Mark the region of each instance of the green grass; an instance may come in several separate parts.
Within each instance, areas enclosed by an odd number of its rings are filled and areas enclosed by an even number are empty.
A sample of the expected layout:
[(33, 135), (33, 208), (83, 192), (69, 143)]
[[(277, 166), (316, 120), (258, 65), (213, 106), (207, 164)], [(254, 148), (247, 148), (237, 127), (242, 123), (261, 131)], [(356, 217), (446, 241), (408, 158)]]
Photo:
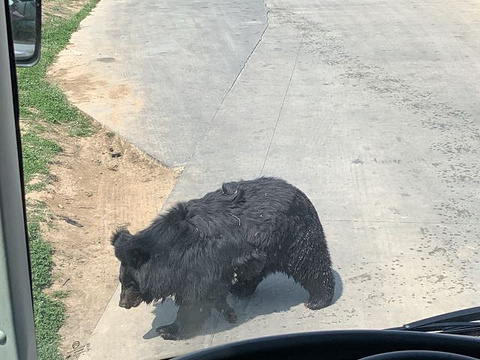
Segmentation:
[(58, 339), (58, 331), (63, 322), (64, 316), (64, 309), (62, 304), (54, 294), (50, 296), (42, 291), (51, 285), (52, 248), (50, 244), (44, 241), (41, 236), (40, 227), (40, 223), (44, 221), (44, 214), (45, 210), (43, 204), (37, 203), (35, 204), (30, 204), (28, 214), (28, 230), (30, 237), (30, 251), (32, 271), (34, 306), (34, 316), (36, 328), (37, 346), (39, 354), (39, 359), (62, 359), (57, 349)]
[(24, 166), (24, 178), (27, 183), (36, 175), (44, 175), (48, 174), (49, 167), (49, 161), (57, 154), (61, 151), (61, 147), (53, 141), (45, 139), (38, 132), (30, 131), (22, 135), (22, 141), (23, 147), (22, 147)]
[[(80, 23), (96, 4), (99, 0), (91, 0), (78, 12), (65, 17), (50, 16), (43, 20), (42, 33), (42, 56), (40, 62), (34, 67), (17, 69), (17, 74), (19, 93), (20, 115), (22, 126), (22, 142), (24, 174), (27, 192), (42, 189), (48, 181), (49, 165), (56, 154), (62, 151), (60, 146), (46, 136), (52, 129), (52, 125), (60, 125), (69, 136), (88, 136), (95, 131), (91, 121), (77, 109), (70, 106), (65, 96), (59, 88), (46, 80), (46, 72), (58, 54), (67, 44), (71, 35), (78, 27)], [(32, 270), (34, 307), (34, 315), (36, 331), (38, 356), (39, 360), (57, 360), (62, 358), (58, 350), (59, 338), (58, 332), (64, 320), (64, 309), (61, 299), (68, 295), (64, 292), (54, 292), (49, 295), (44, 290), (52, 284), (51, 270), (52, 266), (52, 246), (41, 237), (41, 224), (46, 221), (46, 209), (42, 203), (27, 203), (27, 220)], [(62, 10), (62, 14), (68, 14), (69, 0), (45, 0), (52, 6)], [(34, 179), (35, 183), (27, 184)]]
[(45, 205), (39, 202), (29, 202), (27, 205), (27, 222), (29, 237), (30, 256), (33, 282), (34, 318), (36, 330), (37, 348), (39, 359), (44, 360), (53, 360), (62, 359), (57, 349), (59, 340), (58, 331), (63, 323), (64, 315), (64, 307), (58, 297), (45, 294), (43, 290), (51, 286), (52, 246), (43, 240), (41, 234), (41, 223), (45, 222), (45, 215), (47, 211)]
[(63, 359), (57, 348), (59, 340), (58, 332), (64, 320), (64, 309), (61, 301), (53, 298), (40, 291), (33, 290), (34, 306), (34, 318), (36, 330), (36, 334), (38, 358), (41, 360)]

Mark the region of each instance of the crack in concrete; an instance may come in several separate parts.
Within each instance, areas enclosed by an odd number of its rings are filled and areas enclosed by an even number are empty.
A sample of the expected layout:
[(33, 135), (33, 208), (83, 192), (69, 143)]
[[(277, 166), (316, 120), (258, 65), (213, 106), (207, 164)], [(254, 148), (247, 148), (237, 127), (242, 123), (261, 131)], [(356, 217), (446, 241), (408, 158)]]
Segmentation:
[(302, 41), (297, 52), (294, 64), (286, 90), (283, 99), (277, 119), (273, 132), (264, 160), (259, 176), (263, 174), (265, 166), (267, 161), (276, 132), (286, 100), (288, 93), (298, 61), (300, 52), (303, 46), (303, 38)]
[(269, 27), (269, 16), (270, 10), (266, 4), (265, 1), (263, 1), (266, 12), (265, 14), (266, 20), (266, 25), (261, 34), (259, 39), (246, 59), (243, 64), (242, 67), (235, 78), (231, 85), (227, 90), (225, 94), (212, 119), (213, 122), (213, 120), (222, 106), (225, 100), (237, 82), (241, 75), (244, 71), (248, 62), (249, 62), (252, 56), (263, 39), (264, 35)]
[(224, 103), (226, 99), (236, 84), (238, 80), (244, 71), (248, 63), (255, 52), (259, 45), (262, 41), (265, 34), (270, 25), (269, 20), (269, 16), (270, 10), (266, 4), (265, 0), (263, 0), (265, 11), (265, 26), (258, 40), (243, 64), (232, 83), (225, 93), (213, 116), (209, 122), (202, 138), (197, 143), (193, 151), (186, 161), (185, 164), (189, 163), (196, 153), (201, 144), (204, 143), (210, 132), (212, 125)]

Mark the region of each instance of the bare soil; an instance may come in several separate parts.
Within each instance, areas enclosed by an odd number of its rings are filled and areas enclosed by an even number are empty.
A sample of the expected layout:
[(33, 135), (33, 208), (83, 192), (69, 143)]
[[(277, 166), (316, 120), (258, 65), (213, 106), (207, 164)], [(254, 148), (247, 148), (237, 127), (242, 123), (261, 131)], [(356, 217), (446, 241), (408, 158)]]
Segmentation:
[(95, 135), (85, 138), (70, 138), (60, 129), (54, 136), (54, 140), (62, 146), (63, 152), (55, 158), (51, 166), (51, 181), (44, 191), (29, 194), (28, 198), (42, 201), (47, 204), (51, 218), (48, 225), (43, 226), (44, 238), (51, 243), (54, 249), (53, 260), (54, 264), (53, 271), (54, 282), (49, 291), (65, 291), (68, 295), (63, 299), (66, 309), (66, 321), (60, 331), (61, 339), (60, 351), (67, 358), (77, 358), (87, 344), (89, 337), (118, 284), (118, 272), (119, 264), (114, 255), (110, 240), (111, 233), (120, 226), (127, 226), (132, 232), (147, 226), (158, 213), (174, 184), (179, 172), (163, 167), (126, 142), (107, 130), (101, 129)]

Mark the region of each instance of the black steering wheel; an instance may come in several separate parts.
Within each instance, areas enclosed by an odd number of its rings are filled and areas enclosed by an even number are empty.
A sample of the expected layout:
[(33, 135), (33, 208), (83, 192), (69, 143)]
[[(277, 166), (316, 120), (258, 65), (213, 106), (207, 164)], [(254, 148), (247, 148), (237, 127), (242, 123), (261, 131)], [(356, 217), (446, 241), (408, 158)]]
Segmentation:
[(412, 331), (386, 330), (358, 331), (332, 331), (290, 334), (235, 342), (199, 351), (176, 358), (180, 360), (253, 360), (259, 359), (292, 360), (307, 360), (311, 359), (332, 360), (431, 360), (465, 360), (480, 359), (480, 341), (477, 337), (416, 332)]
[(469, 356), (462, 355), (446, 352), (435, 351), (421, 350), (411, 350), (409, 351), (398, 351), (379, 354), (374, 355), (362, 358), (358, 360), (475, 360), (477, 359)]

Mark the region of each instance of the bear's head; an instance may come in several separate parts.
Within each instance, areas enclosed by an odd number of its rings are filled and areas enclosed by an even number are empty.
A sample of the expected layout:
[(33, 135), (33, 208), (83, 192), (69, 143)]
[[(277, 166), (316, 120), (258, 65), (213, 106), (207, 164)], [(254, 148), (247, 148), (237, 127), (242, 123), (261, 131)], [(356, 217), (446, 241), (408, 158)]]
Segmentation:
[(149, 259), (150, 255), (147, 250), (142, 248), (142, 244), (126, 229), (120, 229), (112, 235), (111, 242), (115, 250), (115, 255), (121, 262), (119, 278), (121, 285), (121, 290), (119, 306), (128, 309), (139, 306), (142, 301), (150, 302), (151, 300), (144, 297), (141, 293), (139, 283), (141, 268)]

